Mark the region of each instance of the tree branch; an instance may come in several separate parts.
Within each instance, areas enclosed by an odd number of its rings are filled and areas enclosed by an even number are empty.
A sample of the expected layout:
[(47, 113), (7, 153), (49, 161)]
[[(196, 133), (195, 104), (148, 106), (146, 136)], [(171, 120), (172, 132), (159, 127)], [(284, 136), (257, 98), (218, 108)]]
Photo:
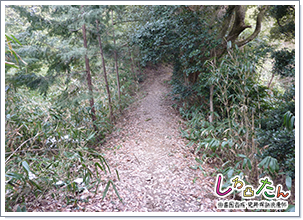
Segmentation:
[(261, 24), (266, 11), (268, 7), (269, 6), (263, 6), (265, 7), (261, 8), (259, 14), (258, 13), (257, 20), (255, 30), (249, 37), (243, 40), (236, 43), (237, 46), (240, 47), (244, 46), (246, 44), (255, 38), (256, 38), (259, 33), (260, 33), (261, 29)]
[(287, 32), (283, 31), (283, 27), (284, 28), (280, 23), (279, 19), (277, 18), (276, 17), (277, 23), (282, 29), (282, 31), (280, 31), (288, 37), (290, 36)]
[(38, 135), (42, 134), (38, 132), (34, 137), (30, 138), (22, 143), (18, 148), (17, 147), (13, 153), (12, 151), (12, 154), (6, 159), (5, 164), (7, 164), (7, 163), (12, 156), (21, 148), (24, 144), (32, 139), (35, 139)]
[(143, 20), (142, 18), (142, 20), (138, 19), (134, 19), (136, 20), (131, 20), (121, 21), (113, 22), (113, 26), (114, 25), (121, 23), (134, 22), (144, 21)]
[(73, 29), (68, 30), (71, 32), (76, 32), (82, 29), (82, 26), (81, 28), (75, 30)]
[(247, 28), (251, 28), (251, 26), (245, 24), (245, 18), (246, 8), (243, 8), (246, 6), (237, 5), (239, 6), (235, 6), (235, 18), (234, 23), (232, 29), (228, 35), (227, 39), (227, 43), (229, 41), (234, 42), (243, 31)]

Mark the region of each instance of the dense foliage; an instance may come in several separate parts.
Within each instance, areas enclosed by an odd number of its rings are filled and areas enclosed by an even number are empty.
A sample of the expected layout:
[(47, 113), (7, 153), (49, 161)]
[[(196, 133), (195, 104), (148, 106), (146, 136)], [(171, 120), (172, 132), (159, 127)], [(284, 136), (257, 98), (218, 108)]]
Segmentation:
[[(138, 32), (134, 34), (135, 42), (140, 45), (143, 61), (164, 62), (171, 62), (174, 67), (173, 78), (171, 83), (173, 87), (172, 94), (175, 99), (179, 100), (179, 109), (184, 118), (188, 119), (188, 129), (182, 132), (185, 137), (190, 140), (189, 145), (194, 146), (198, 161), (204, 163), (210, 158), (216, 158), (222, 165), (218, 171), (224, 173), (230, 178), (236, 174), (242, 176), (252, 184), (256, 184), (258, 177), (269, 174), (276, 179), (279, 174), (286, 175), (286, 186), (290, 187), (290, 178), (295, 179), (295, 145), (294, 126), (295, 110), (294, 93), (295, 59), (294, 40), (294, 14), (295, 10), (294, 6), (168, 6), (166, 8), (158, 6), (151, 6), (147, 14), (149, 20), (138, 28)], [(281, 80), (280, 86), (273, 86), (273, 78)], [(255, 31), (250, 31), (251, 25), (252, 19), (255, 19)], [(268, 68), (267, 64), (270, 59), (273, 65)], [(271, 28), (261, 31), (263, 25)], [(289, 46), (281, 48), (281, 42)], [(269, 81), (263, 81), (266, 74)], [(270, 70), (266, 73), (265, 68)]]
[[(105, 181), (101, 174), (105, 174), (110, 171), (106, 161), (101, 152), (93, 149), (101, 146), (105, 135), (113, 129), (113, 119), (118, 117), (120, 111), (132, 101), (131, 95), (136, 91), (138, 85), (136, 77), (137, 73), (137, 54), (133, 53), (131, 61), (128, 55), (132, 49), (123, 47), (128, 37), (122, 35), (121, 26), (113, 25), (110, 19), (110, 12), (114, 10), (114, 19), (118, 19), (119, 7), (94, 6), (10, 6), (6, 8), (7, 18), (6, 28), (7, 35), (6, 96), (6, 195), (7, 199), (6, 206), (6, 211), (16, 211), (19, 206), (26, 207), (36, 198), (47, 196), (44, 192), (51, 191), (54, 198), (66, 199), (67, 203), (79, 201), (78, 191), (84, 191), (73, 181), (80, 178), (85, 189), (94, 188), (97, 194), (98, 185)], [(83, 47), (83, 35), (80, 28), (86, 25), (87, 48)], [(97, 34), (100, 34), (104, 48), (101, 55), (98, 46)], [(120, 88), (117, 88), (117, 79), (114, 73), (115, 62), (119, 71)], [(107, 69), (108, 95), (104, 77), (101, 74), (103, 68)], [(85, 66), (85, 57), (89, 58), (90, 77)], [(96, 19), (100, 21), (100, 32), (97, 32)], [(114, 27), (116, 33), (114, 46), (112, 31)], [(117, 53), (117, 63), (113, 57), (114, 49)], [(103, 64), (100, 56), (106, 57)], [(117, 96), (120, 89), (121, 97)], [(65, 196), (60, 196), (63, 190)], [(95, 167), (94, 171), (89, 167)]]
[[(217, 170), (227, 176), (227, 180), (238, 174), (250, 184), (256, 184), (259, 177), (269, 175), (278, 181), (282, 175), (289, 189), (295, 177), (295, 51), (294, 47), (295, 27), (295, 7), (290, 5), (284, 6), (205, 6), (201, 5), (104, 6), (100, 5), (20, 6), (6, 6), (6, 97), (5, 101), (6, 129), (6, 211), (16, 211), (18, 205), (26, 206), (30, 200), (28, 193), (38, 198), (47, 190), (52, 189), (54, 199), (64, 190), (67, 202), (77, 202), (79, 188), (73, 180), (81, 178), (86, 188), (92, 188), (102, 182), (100, 174), (110, 170), (102, 153), (93, 149), (102, 145), (106, 135), (113, 129), (114, 121), (131, 101), (138, 85), (143, 79), (141, 67), (163, 62), (173, 65), (172, 87), (171, 96), (178, 101), (175, 105), (187, 122), (187, 129), (182, 131), (182, 135), (189, 140), (189, 147), (194, 148), (197, 163), (206, 163), (210, 160), (216, 161)], [(116, 189), (112, 181), (108, 179), (104, 197), (110, 184)], [(92, 172), (90, 165), (96, 168)]]

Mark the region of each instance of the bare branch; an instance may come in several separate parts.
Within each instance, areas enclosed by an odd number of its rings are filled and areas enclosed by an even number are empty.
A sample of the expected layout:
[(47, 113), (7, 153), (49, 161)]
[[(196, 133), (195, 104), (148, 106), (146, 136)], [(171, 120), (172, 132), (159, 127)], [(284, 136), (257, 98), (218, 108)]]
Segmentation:
[[(280, 22), (278, 18), (275, 20), (277, 20), (277, 24), (282, 28), (284, 27), (280, 24)], [(291, 37), (290, 36), (287, 32), (283, 31), (282, 33), (286, 35), (287, 37)]]
[(260, 33), (261, 29), (261, 24), (266, 11), (268, 7), (269, 6), (263, 6), (263, 8), (261, 8), (259, 13), (257, 17), (257, 20), (255, 30), (249, 37), (241, 41), (236, 43), (238, 47), (242, 47), (243, 46), (255, 38), (256, 38), (259, 33)]
[(134, 19), (136, 20), (131, 20), (119, 21), (113, 22), (113, 26), (114, 25), (121, 23), (135, 22), (145, 21), (142, 19)]
[(82, 29), (82, 26), (81, 28), (75, 30), (73, 29), (68, 30), (71, 32), (76, 32)]
[(26, 143), (31, 140), (36, 138), (37, 136), (41, 134), (42, 133), (37, 133), (35, 136), (25, 141), (17, 148), (16, 149), (13, 153), (12, 151), (12, 154), (6, 159), (5, 164), (7, 164), (7, 163), (12, 156)]

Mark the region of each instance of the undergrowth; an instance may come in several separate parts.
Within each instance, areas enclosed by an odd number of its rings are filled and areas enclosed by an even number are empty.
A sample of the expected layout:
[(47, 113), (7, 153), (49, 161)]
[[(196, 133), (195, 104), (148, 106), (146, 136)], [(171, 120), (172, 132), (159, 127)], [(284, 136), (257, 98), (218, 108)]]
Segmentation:
[[(183, 106), (179, 108), (180, 113), (183, 118), (187, 120), (186, 125), (187, 129), (181, 131), (182, 136), (189, 140), (188, 146), (193, 148), (196, 155), (196, 160), (199, 166), (208, 162), (209, 160), (216, 161), (217, 170), (215, 174), (222, 173), (225, 178), (225, 184), (223, 188), (229, 187), (231, 178), (237, 175), (249, 185), (258, 186), (260, 177), (269, 176), (275, 181), (283, 184), (285, 188), (290, 190), (294, 181), (294, 151), (295, 147), (294, 126), (294, 115), (291, 113), (294, 109), (294, 102), (291, 101), (292, 95), (289, 101), (290, 105), (282, 104), (281, 97), (275, 98), (271, 98), (264, 86), (259, 85), (255, 66), (257, 62), (253, 58), (248, 56), (246, 51), (243, 52), (236, 49), (229, 50), (227, 55), (219, 60), (208, 61), (208, 67), (211, 75), (204, 84), (209, 89), (211, 85), (214, 86), (214, 98), (213, 102), (214, 108), (212, 112), (207, 109), (208, 105), (195, 105), (188, 103), (188, 99), (183, 100)], [(212, 114), (213, 121), (209, 120)], [(275, 108), (271, 106), (280, 106)], [(201, 96), (204, 92), (200, 92)], [(284, 96), (288, 96), (285, 92)]]
[[(90, 107), (88, 101), (88, 95), (83, 92), (85, 87), (79, 80), (73, 80), (66, 86), (54, 85), (46, 96), (42, 96), (36, 91), (32, 91), (24, 87), (15, 89), (11, 86), (6, 86), (5, 113), (5, 137), (5, 184), (6, 196), (5, 210), (9, 212), (16, 211), (26, 211), (31, 209), (34, 202), (50, 196), (55, 200), (64, 200), (66, 204), (75, 204), (82, 199), (81, 192), (86, 191), (98, 193), (98, 186), (102, 184), (107, 186), (102, 193), (104, 199), (111, 185), (118, 197), (122, 201), (113, 181), (104, 177), (111, 171), (102, 152), (95, 147), (102, 149), (102, 143), (105, 135), (112, 131), (113, 125), (108, 118), (108, 111), (105, 89), (100, 80), (94, 85), (99, 89), (94, 93), (96, 103), (98, 134), (94, 131), (90, 117)], [(120, 111), (133, 101), (129, 94), (134, 94), (138, 88), (130, 72), (121, 71), (121, 89), (122, 95), (120, 103), (117, 99), (117, 94), (113, 94), (113, 104), (116, 118)], [(115, 84), (113, 76), (110, 82)], [(118, 172), (114, 171), (117, 175), (119, 180)]]

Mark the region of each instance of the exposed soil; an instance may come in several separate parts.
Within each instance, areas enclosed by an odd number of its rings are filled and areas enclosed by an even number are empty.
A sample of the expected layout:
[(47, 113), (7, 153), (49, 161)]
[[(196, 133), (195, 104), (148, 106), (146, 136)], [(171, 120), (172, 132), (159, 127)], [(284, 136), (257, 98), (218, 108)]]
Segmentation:
[[(180, 127), (185, 126), (178, 112), (170, 106), (174, 103), (169, 96), (170, 86), (169, 82), (173, 71), (168, 67), (162, 67), (144, 70), (147, 78), (142, 85), (136, 102), (124, 111), (115, 127), (115, 131), (106, 137), (106, 143), (99, 146), (99, 150), (107, 160), (112, 173), (103, 176), (95, 194), (96, 186), (77, 195), (77, 202), (67, 205), (64, 198), (52, 199), (50, 191), (43, 200), (36, 200), (30, 204), (28, 212), (144, 212), (225, 212), (232, 211), (241, 212), (245, 210), (216, 209), (216, 204), (219, 199), (214, 192), (215, 185), (214, 166), (211, 162), (202, 165), (203, 171), (192, 168), (199, 164), (195, 160), (192, 148), (187, 146), (187, 140), (180, 136)], [(111, 185), (105, 198), (102, 199), (107, 183), (109, 179), (113, 181), (119, 194), (123, 201), (121, 202)], [(94, 167), (89, 168), (94, 172)], [(120, 174), (116, 174), (115, 170)]]
[[(144, 70), (147, 78), (142, 85), (137, 100), (124, 112), (115, 126), (115, 131), (106, 137), (106, 144), (101, 145), (99, 149), (104, 155), (111, 169), (111, 174), (104, 175), (95, 195), (96, 186), (79, 194), (77, 203), (66, 205), (64, 198), (52, 199), (49, 191), (44, 199), (34, 202), (27, 211), (32, 212), (130, 212), (224, 212), (229, 210), (216, 209), (216, 204), (219, 199), (214, 195), (215, 177), (211, 175), (215, 171), (212, 164), (203, 164), (204, 175), (201, 170), (189, 168), (196, 166), (195, 156), (190, 148), (186, 146), (187, 141), (180, 136), (180, 127), (184, 126), (179, 114), (176, 110), (171, 107), (173, 103), (168, 95), (170, 88), (169, 82), (172, 74), (171, 68), (161, 66), (157, 69), (150, 69)], [(106, 196), (102, 201), (102, 197), (109, 179), (113, 181), (123, 202), (120, 201), (111, 185)], [(115, 169), (120, 174), (118, 179)], [(90, 167), (91, 171), (94, 172), (94, 167)]]
[[(106, 146), (112, 149), (105, 152), (105, 157), (108, 161), (112, 170), (117, 169), (119, 173), (120, 181), (118, 181), (116, 175), (111, 176), (115, 181), (116, 186), (120, 196), (123, 200), (124, 204), (120, 202), (112, 189), (108, 195), (102, 202), (100, 201), (105, 185), (100, 188), (100, 195), (97, 195), (93, 200), (99, 200), (100, 203), (93, 202), (85, 205), (85, 211), (93, 212), (97, 211), (120, 212), (206, 212), (222, 211), (215, 208), (217, 200), (213, 193), (215, 181), (215, 177), (204, 176), (200, 170), (193, 170), (189, 167), (197, 164), (194, 156), (186, 145), (186, 140), (180, 137), (180, 133), (179, 128), (182, 120), (175, 110), (171, 106), (172, 102), (168, 96), (169, 90), (169, 81), (173, 71), (167, 67), (162, 67), (155, 70), (146, 70), (147, 78), (142, 88), (143, 94), (140, 99), (133, 104), (124, 115), (123, 119), (116, 125), (117, 130), (109, 136)], [(208, 171), (213, 171), (207, 165), (202, 168)]]

